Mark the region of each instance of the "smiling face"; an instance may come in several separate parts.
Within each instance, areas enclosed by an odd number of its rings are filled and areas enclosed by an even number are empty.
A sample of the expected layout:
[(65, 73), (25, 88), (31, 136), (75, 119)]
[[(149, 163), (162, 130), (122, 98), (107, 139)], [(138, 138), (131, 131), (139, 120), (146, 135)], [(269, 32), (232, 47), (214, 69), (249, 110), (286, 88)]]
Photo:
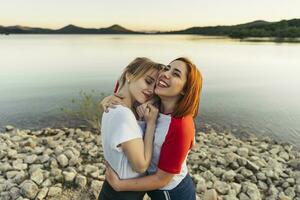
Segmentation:
[[(132, 81), (130, 81), (129, 88), (129, 92), (135, 101), (137, 101), (142, 104), (149, 100), (153, 95), (154, 93), (154, 89), (156, 81), (158, 77), (158, 72), (160, 72), (156, 69), (155, 68), (148, 70), (144, 75), (137, 79)], [(131, 80), (131, 75), (127, 75), (127, 80)]]
[(176, 60), (172, 62), (162, 71), (161, 71), (156, 82), (156, 84), (155, 93), (161, 98), (170, 98), (179, 99), (183, 94), (184, 96), (184, 87), (187, 80), (187, 68), (185, 63), (179, 60)]

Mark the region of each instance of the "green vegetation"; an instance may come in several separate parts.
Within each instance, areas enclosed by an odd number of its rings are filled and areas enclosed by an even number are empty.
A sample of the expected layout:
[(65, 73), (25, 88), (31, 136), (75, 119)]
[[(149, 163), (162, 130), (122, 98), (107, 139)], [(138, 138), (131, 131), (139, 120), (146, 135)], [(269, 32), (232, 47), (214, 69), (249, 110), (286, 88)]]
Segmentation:
[(291, 20), (283, 20), (279, 22), (275, 22), (257, 21), (249, 23), (231, 26), (225, 26), (203, 27), (194, 27), (187, 29), (179, 31), (167, 32), (161, 34), (196, 34), (214, 36), (227, 36), (235, 38), (258, 37), (264, 37), (287, 38), (300, 38), (300, 19), (293, 19)]
[(78, 99), (73, 99), (71, 100), (72, 106), (72, 108), (61, 108), (61, 112), (62, 110), (67, 116), (72, 117), (86, 121), (90, 126), (92, 128), (96, 130), (100, 130), (101, 124), (100, 124), (103, 111), (100, 105), (99, 105), (101, 101), (105, 96), (105, 94), (103, 93), (97, 94), (94, 89), (92, 91), (87, 93), (87, 92), (80, 91), (80, 98)]

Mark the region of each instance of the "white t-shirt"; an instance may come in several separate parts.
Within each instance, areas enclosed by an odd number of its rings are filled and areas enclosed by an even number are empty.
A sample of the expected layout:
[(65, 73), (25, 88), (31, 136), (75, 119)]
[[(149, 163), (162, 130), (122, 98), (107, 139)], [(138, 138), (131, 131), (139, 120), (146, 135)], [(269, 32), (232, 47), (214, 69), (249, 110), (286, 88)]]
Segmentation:
[(145, 174), (138, 173), (133, 170), (126, 156), (121, 147), (118, 147), (120, 144), (136, 138), (143, 138), (143, 132), (138, 123), (133, 113), (129, 108), (119, 105), (118, 105), (113, 109), (109, 109), (109, 113), (103, 113), (101, 127), (102, 147), (103, 145), (104, 157), (105, 159), (115, 171), (121, 179), (126, 179), (138, 177)]

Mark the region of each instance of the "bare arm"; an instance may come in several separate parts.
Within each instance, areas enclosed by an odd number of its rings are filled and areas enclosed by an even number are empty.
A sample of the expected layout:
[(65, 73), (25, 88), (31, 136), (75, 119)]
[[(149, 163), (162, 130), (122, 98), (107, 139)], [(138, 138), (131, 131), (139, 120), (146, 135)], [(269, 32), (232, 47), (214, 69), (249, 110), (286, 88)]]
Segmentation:
[(116, 191), (146, 191), (153, 190), (161, 188), (165, 186), (170, 182), (174, 175), (174, 174), (169, 173), (159, 169), (157, 171), (155, 174), (138, 178), (132, 179), (128, 179), (120, 180), (117, 175), (113, 170), (113, 169), (108, 166), (106, 170), (106, 179), (110, 184)]
[(129, 161), (133, 169), (138, 172), (141, 173), (145, 172), (148, 167), (150, 164), (152, 156), (153, 146), (153, 141), (155, 128), (156, 120), (158, 113), (158, 109), (153, 106), (149, 104), (145, 111), (145, 115), (144, 116), (147, 124), (144, 138), (144, 142), (142, 139), (135, 139), (122, 143), (121, 146)]
[(141, 173), (145, 172), (149, 165), (151, 160), (153, 147), (153, 142), (154, 134), (155, 124), (147, 124), (147, 126), (144, 141), (141, 139), (134, 139), (127, 142), (121, 144), (121, 146), (129, 161), (132, 168), (137, 172)]

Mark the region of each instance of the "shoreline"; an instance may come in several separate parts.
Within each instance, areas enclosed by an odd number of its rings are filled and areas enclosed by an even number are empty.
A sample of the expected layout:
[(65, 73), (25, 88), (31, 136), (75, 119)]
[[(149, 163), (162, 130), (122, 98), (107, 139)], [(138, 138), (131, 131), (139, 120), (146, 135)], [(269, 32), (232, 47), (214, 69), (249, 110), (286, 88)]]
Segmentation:
[[(95, 199), (98, 195), (104, 179), (103, 153), (99, 133), (78, 128), (63, 128), (59, 129), (47, 128), (36, 130), (20, 130), (11, 126), (6, 126), (4, 132), (0, 132), (0, 199), (16, 199), (20, 197), (30, 199), (36, 198), (41, 199)], [(196, 133), (196, 144), (189, 154), (187, 162), (190, 173), (196, 186), (198, 199), (202, 199), (205, 190), (214, 189), (224, 199), (279, 199), (300, 199), (300, 151), (288, 143), (278, 143), (267, 137), (260, 139), (253, 136), (244, 141), (240, 140), (230, 133), (219, 132), (211, 126), (207, 126), (204, 130)]]

